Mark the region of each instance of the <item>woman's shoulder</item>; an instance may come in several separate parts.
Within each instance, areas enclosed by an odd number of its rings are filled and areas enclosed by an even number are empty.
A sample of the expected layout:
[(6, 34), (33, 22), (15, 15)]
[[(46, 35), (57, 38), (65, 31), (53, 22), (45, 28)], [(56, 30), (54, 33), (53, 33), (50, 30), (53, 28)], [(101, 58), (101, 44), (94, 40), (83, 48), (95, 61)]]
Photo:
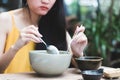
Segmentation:
[(8, 33), (12, 28), (13, 17), (13, 15), (15, 19), (18, 18), (16, 19), (20, 18), (20, 14), (24, 11), (23, 10), (22, 8), (18, 9), (5, 12), (0, 13), (0, 30), (5, 31), (5, 29)]
[(0, 19), (9, 20), (10, 20), (11, 16), (12, 15), (13, 15), (23, 10), (22, 8), (18, 9), (12, 10), (5, 12), (1, 12), (0, 15)]
[(9, 12), (3, 12), (1, 13), (0, 14), (0, 24), (2, 20), (2, 22), (9, 22), (11, 20), (11, 16), (10, 16)]
[(3, 12), (1, 13), (0, 14), (0, 30), (8, 30), (10, 25), (12, 25), (11, 22), (12, 22), (11, 17), (9, 13), (10, 12)]

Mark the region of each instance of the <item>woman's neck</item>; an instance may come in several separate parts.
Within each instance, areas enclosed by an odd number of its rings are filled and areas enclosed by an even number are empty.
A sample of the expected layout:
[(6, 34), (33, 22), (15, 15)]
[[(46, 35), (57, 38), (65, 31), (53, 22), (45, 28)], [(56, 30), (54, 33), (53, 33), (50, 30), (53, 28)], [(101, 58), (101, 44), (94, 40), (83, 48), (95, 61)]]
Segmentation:
[(38, 26), (38, 21), (40, 20), (41, 16), (36, 14), (28, 9), (26, 9), (27, 11), (28, 16), (29, 14), (28, 18), (30, 22), (30, 24), (37, 26)]

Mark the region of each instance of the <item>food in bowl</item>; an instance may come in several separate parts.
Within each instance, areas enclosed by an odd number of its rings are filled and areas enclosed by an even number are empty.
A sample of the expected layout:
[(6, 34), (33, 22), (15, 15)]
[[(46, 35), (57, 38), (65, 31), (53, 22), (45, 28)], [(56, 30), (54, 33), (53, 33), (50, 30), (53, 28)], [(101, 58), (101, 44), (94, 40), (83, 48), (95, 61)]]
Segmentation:
[(50, 76), (59, 75), (63, 73), (69, 66), (71, 61), (72, 55), (73, 54), (71, 54), (67, 51), (59, 51), (59, 54), (48, 54), (46, 50), (34, 50), (29, 52), (31, 53), (29, 54), (30, 58), (30, 63), (33, 69), (36, 73), (41, 74), (45, 76)]
[(103, 57), (102, 59), (102, 57), (92, 56), (82, 56), (84, 57), (75, 58), (75, 60), (79, 69), (82, 71), (85, 70), (95, 70), (99, 68), (102, 64)]

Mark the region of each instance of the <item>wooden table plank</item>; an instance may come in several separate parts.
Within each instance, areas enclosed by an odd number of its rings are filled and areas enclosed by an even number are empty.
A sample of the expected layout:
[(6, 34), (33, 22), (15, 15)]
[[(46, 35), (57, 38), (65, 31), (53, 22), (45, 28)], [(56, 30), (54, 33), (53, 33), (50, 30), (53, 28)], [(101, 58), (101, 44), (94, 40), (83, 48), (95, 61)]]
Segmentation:
[[(34, 72), (27, 73), (23, 73), (9, 74), (0, 74), (0, 80), (83, 80), (82, 75), (81, 77), (80, 70), (79, 69), (71, 68), (67, 69), (62, 75), (51, 77), (47, 77), (39, 75)], [(103, 79), (103, 78), (100, 80), (105, 80), (107, 79)]]

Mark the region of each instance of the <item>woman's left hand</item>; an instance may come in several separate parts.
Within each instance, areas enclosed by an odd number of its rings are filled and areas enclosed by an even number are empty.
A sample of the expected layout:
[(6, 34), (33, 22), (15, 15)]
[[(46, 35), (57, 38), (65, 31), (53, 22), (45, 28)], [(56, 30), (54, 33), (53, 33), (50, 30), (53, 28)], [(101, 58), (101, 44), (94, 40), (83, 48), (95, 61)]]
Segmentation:
[(83, 56), (83, 52), (85, 48), (87, 45), (88, 41), (86, 35), (84, 34), (85, 28), (84, 26), (80, 26), (80, 27), (77, 26), (76, 30), (73, 37), (71, 44), (71, 49), (73, 53), (74, 56), (77, 57)]

